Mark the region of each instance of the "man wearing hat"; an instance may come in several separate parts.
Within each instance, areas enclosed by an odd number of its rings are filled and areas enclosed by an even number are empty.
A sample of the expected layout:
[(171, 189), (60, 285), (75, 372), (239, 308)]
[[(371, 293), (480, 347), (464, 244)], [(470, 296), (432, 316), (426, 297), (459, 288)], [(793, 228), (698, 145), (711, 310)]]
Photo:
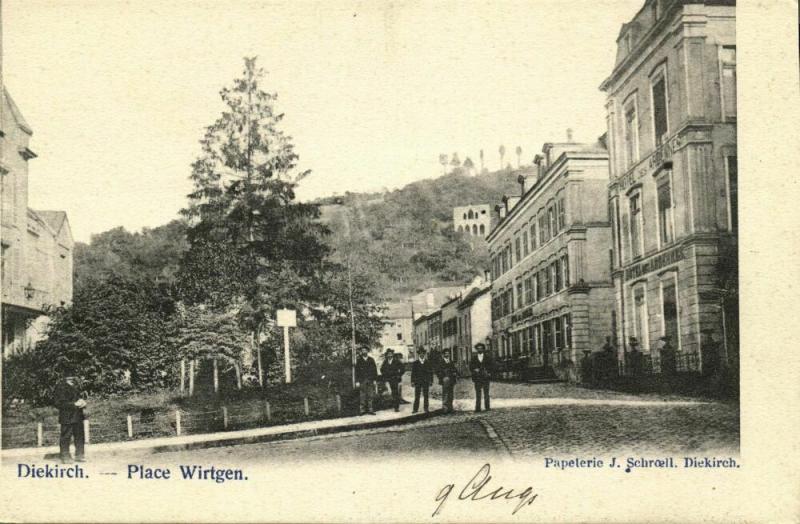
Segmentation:
[(355, 370), (356, 386), (359, 390), (359, 394), (360, 414), (375, 414), (373, 407), (373, 397), (377, 375), (377, 367), (373, 358), (369, 356), (369, 347), (362, 347), (360, 356), (356, 361)]
[(453, 412), (454, 389), (458, 374), (455, 364), (452, 362), (449, 351), (445, 351), (442, 355), (442, 360), (438, 372), (440, 383), (442, 387), (442, 408), (444, 413), (449, 413)]
[(75, 462), (85, 462), (84, 451), (85, 442), (84, 427), (84, 410), (86, 403), (79, 378), (69, 373), (62, 380), (57, 383), (54, 393), (54, 402), (59, 412), (59, 423), (61, 427), (60, 436), (60, 458), (63, 463), (68, 463), (73, 460), (70, 454), (70, 442), (74, 439), (75, 451)]
[(429, 359), (427, 359), (426, 350), (422, 347), (417, 353), (419, 358), (412, 364), (411, 382), (415, 390), (415, 396), (412, 413), (416, 413), (419, 408), (420, 395), (422, 394), (423, 398), (423, 407), (426, 414), (429, 410), (429, 389), (433, 382), (433, 368)]
[(483, 395), (485, 410), (490, 410), (490, 398), (489, 394), (492, 365), (491, 359), (485, 352), (485, 344), (479, 343), (475, 345), (476, 353), (471, 357), (470, 367), (472, 378), (474, 384), (476, 397), (475, 412), (481, 412), (481, 398)]
[(396, 353), (390, 349), (385, 352), (385, 358), (380, 369), (382, 379), (389, 385), (391, 392), (394, 410), (395, 412), (399, 411), (400, 398), (399, 385), (405, 370)]

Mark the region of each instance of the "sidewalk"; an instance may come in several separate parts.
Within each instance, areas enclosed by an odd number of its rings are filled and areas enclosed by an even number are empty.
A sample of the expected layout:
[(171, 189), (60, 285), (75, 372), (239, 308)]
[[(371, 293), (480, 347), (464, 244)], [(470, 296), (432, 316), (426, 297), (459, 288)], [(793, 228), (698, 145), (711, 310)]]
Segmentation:
[[(391, 426), (410, 423), (436, 416), (442, 412), (438, 408), (430, 412), (412, 414), (410, 404), (401, 405), (399, 413), (389, 410), (378, 411), (375, 415), (364, 415), (312, 421), (244, 430), (186, 435), (94, 444), (87, 445), (87, 452), (93, 456), (119, 453), (134, 450), (149, 450), (153, 453), (167, 452), (284, 440), (356, 430)], [(35, 458), (40, 460), (47, 454), (58, 454), (59, 450), (57, 446), (14, 448), (0, 451), (0, 461), (7, 459)]]

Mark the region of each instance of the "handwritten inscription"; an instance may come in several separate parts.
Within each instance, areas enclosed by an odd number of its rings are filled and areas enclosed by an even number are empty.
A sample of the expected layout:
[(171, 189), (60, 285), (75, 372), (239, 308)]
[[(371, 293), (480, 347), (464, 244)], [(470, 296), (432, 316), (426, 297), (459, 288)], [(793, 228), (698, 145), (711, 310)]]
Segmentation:
[[(512, 514), (516, 514), (522, 508), (530, 505), (537, 499), (538, 494), (534, 493), (532, 487), (527, 487), (522, 490), (517, 490), (500, 486), (496, 488), (488, 485), (492, 479), (490, 472), (491, 467), (488, 463), (483, 465), (475, 475), (464, 486), (459, 492), (456, 501), (493, 501), (497, 500), (506, 501), (516, 501)], [(445, 485), (436, 496), (435, 501), (439, 503), (431, 516), (438, 516), (455, 488), (456, 483)]]

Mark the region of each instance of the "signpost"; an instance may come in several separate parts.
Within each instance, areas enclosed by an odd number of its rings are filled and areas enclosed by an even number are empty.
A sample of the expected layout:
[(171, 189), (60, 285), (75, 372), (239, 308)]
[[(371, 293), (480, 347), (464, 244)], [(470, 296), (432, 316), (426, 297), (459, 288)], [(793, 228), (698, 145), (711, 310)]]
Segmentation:
[(277, 312), (277, 324), (279, 327), (283, 327), (284, 339), (285, 376), (285, 380), (287, 384), (291, 382), (291, 366), (289, 340), (289, 327), (296, 327), (297, 323), (295, 310), (279, 309)]

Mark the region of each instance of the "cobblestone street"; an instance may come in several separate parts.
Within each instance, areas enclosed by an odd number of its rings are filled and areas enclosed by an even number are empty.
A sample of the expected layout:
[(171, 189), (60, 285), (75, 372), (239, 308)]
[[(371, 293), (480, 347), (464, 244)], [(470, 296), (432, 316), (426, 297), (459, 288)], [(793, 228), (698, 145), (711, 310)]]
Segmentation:
[[(705, 454), (721, 453), (737, 454), (739, 445), (739, 410), (736, 404), (713, 402), (681, 402), (676, 399), (665, 400), (656, 396), (637, 396), (587, 390), (564, 384), (492, 384), (492, 391), (499, 407), (487, 412), (473, 413), (472, 384), (463, 380), (458, 386), (456, 406), (459, 411), (412, 424), (385, 428), (346, 432), (331, 436), (313, 437), (281, 442), (244, 445), (152, 455), (136, 458), (156, 462), (259, 463), (304, 460), (345, 460), (358, 457), (380, 460), (388, 453), (397, 458), (412, 454), (417, 457), (451, 455), (455, 457), (478, 453), (483, 457), (509, 456), (520, 459), (577, 454), (587, 456), (616, 453)], [(132, 456), (114, 456), (114, 461), (127, 462)], [(438, 409), (441, 401), (433, 399), (431, 409)], [(530, 405), (531, 400), (541, 399), (542, 405)], [(407, 385), (404, 396), (412, 399)], [(438, 386), (432, 396), (439, 398)], [(521, 406), (513, 407), (518, 400)]]

